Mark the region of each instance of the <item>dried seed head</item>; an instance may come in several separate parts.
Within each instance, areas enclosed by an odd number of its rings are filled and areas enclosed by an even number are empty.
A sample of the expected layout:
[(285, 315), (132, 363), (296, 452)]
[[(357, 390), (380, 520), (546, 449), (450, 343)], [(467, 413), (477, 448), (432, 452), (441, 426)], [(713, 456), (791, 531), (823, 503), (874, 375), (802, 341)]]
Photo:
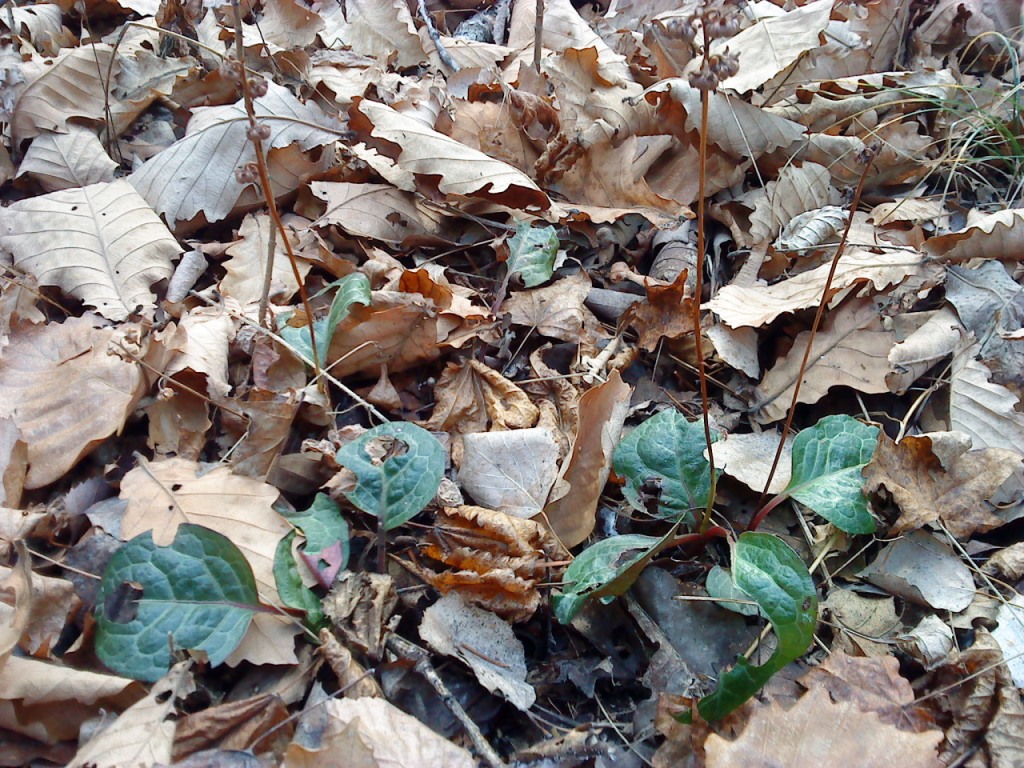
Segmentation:
[(264, 123), (255, 123), (257, 124), (250, 125), (247, 130), (247, 138), (251, 141), (267, 141), (271, 135), (271, 130), (270, 126)]
[(221, 76), (230, 81), (241, 82), (244, 75), (244, 67), (238, 60), (231, 58), (226, 58), (221, 61), (219, 68)]
[(266, 95), (268, 91), (268, 83), (266, 79), (258, 75), (256, 75), (248, 79), (248, 85), (252, 98), (260, 98)]
[(719, 81), (718, 77), (706, 64), (697, 72), (691, 73), (688, 78), (690, 86), (701, 91), (713, 91), (717, 88)]
[(705, 12), (703, 22), (709, 38), (714, 39), (732, 37), (740, 31), (741, 21), (737, 14), (730, 12), (721, 12), (715, 9), (710, 9)]
[(727, 47), (721, 54), (714, 54), (709, 57), (708, 64), (710, 69), (720, 81), (727, 79), (737, 74), (739, 70), (738, 54), (730, 53)]
[(674, 17), (665, 22), (664, 26), (668, 37), (686, 42), (691, 42), (695, 39), (697, 30), (693, 17), (686, 17)]
[(245, 185), (258, 183), (259, 179), (259, 171), (256, 163), (251, 162), (237, 168), (235, 172), (236, 181), (240, 184)]

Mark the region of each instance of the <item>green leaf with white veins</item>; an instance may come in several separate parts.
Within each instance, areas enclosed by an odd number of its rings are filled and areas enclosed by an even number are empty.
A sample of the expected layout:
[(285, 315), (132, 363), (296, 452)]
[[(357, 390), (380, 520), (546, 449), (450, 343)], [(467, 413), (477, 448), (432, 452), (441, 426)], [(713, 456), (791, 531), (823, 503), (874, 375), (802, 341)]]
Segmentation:
[[(675, 410), (666, 410), (650, 418), (635, 428), (619, 443), (614, 452), (613, 465), (615, 473), (626, 480), (623, 493), (627, 501), (638, 510), (644, 510), (645, 506), (641, 498), (641, 487), (651, 478), (659, 478), (662, 488), (659, 509), (661, 518), (680, 518), (686, 523), (693, 523), (692, 510), (706, 507), (711, 488), (709, 463), (704, 456), (706, 443), (702, 423), (688, 421)], [(712, 442), (717, 441), (717, 434), (712, 433)]]
[(791, 481), (782, 495), (795, 499), (831, 522), (838, 528), (848, 533), (858, 534), (873, 533), (876, 529), (876, 523), (867, 507), (862, 469), (871, 459), (877, 445), (879, 429), (845, 415), (823, 417), (816, 425), (800, 432), (793, 441)]
[(437, 439), (427, 431), (413, 424), (404, 422), (393, 422), (379, 425), (337, 450), (336, 461), (354, 475), (354, 487), (342, 490), (350, 502), (363, 511), (379, 518), (385, 531), (403, 524), (421, 511), (435, 496), (444, 472), (444, 451)]
[(532, 288), (542, 284), (551, 278), (559, 246), (559, 242), (554, 228), (549, 225), (534, 227), (528, 222), (522, 222), (517, 227), (515, 235), (507, 241), (508, 252), (507, 265), (509, 275), (520, 274), (525, 287)]
[(171, 649), (205, 651), (212, 667), (221, 663), (237, 648), (260, 604), (252, 571), (242, 552), (224, 536), (202, 526), (180, 524), (173, 542), (167, 548), (155, 545), (150, 531), (135, 537), (117, 551), (106, 568), (97, 599), (95, 648), (100, 660), (115, 673), (152, 683), (167, 673), (172, 661)]

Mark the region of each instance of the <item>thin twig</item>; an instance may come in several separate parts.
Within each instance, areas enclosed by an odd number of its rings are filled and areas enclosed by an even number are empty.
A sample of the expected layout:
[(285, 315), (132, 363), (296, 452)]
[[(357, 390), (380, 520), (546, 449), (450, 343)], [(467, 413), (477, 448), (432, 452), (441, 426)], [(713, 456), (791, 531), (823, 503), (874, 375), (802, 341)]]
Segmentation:
[(536, 9), (534, 39), (534, 67), (538, 75), (541, 71), (541, 63), (542, 43), (544, 23), (545, 4), (546, 0), (536, 0)]
[(418, 0), (418, 10), (420, 15), (423, 20), (429, 36), (431, 40), (434, 44), (441, 62), (454, 72), (458, 72), (461, 68), (459, 64), (454, 60), (444, 45), (439, 32), (433, 22), (425, 5), (425, 0)]

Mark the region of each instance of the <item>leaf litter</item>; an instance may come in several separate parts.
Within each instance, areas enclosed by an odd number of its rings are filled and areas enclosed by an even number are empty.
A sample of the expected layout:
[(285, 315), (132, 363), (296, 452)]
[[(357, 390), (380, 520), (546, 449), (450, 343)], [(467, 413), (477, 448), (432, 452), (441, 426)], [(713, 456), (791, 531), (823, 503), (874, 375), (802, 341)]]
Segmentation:
[(878, 765), (1020, 765), (1023, 463), (1020, 290), (1024, 185), (1018, 58), (1024, 50), (1018, 2), (583, 3), (564, 0), (194, 3), (8, 3), (0, 14), (0, 578), (0, 718), (6, 765), (501, 765)]

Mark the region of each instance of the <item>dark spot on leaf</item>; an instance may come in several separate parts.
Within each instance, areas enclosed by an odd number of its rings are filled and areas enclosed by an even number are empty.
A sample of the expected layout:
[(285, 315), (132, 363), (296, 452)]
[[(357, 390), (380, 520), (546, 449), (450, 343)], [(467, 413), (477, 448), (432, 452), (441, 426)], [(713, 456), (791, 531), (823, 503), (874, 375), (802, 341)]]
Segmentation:
[(171, 486), (171, 490), (175, 492), (180, 491), (182, 487), (183, 487), (181, 483), (176, 483)]
[(123, 624), (134, 621), (137, 614), (138, 602), (144, 593), (139, 584), (128, 582), (122, 582), (117, 587), (106, 599), (103, 606), (104, 616), (110, 621)]

